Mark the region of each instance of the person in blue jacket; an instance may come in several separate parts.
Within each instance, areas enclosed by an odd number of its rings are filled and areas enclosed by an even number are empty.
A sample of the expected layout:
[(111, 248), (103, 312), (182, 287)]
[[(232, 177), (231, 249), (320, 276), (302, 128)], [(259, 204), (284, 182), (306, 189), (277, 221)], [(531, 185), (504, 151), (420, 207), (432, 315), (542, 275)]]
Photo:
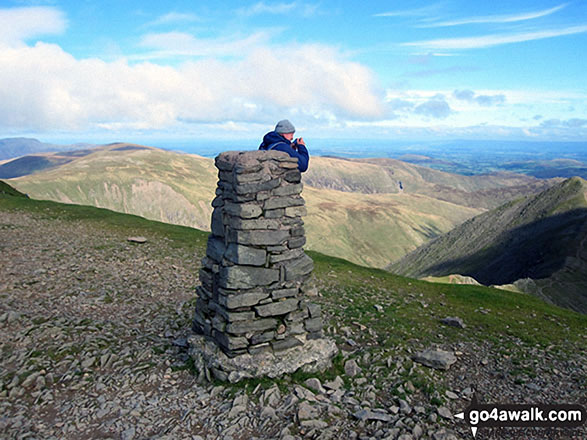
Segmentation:
[(309, 154), (303, 138), (293, 139), (295, 128), (289, 120), (285, 119), (278, 122), (275, 128), (275, 130), (268, 133), (264, 136), (263, 141), (259, 147), (259, 150), (275, 150), (287, 152), (291, 157), (296, 157), (298, 160), (298, 168), (301, 173), (308, 169), (309, 159)]

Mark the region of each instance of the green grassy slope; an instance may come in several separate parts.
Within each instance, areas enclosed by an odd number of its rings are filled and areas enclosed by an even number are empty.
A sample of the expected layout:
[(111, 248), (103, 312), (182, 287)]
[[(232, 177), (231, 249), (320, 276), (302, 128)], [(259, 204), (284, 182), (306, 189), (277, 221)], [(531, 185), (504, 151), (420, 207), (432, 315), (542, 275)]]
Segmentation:
[(447, 234), (423, 246), (388, 268), (393, 272), (416, 277), (458, 274), (470, 276), (484, 284), (504, 285), (517, 282), (528, 291), (563, 306), (587, 313), (587, 182), (579, 178), (571, 178), (535, 196), (514, 201), (467, 221)]
[(26, 197), (25, 196), (25, 195), (11, 186), (5, 182), (0, 180), (0, 196)]
[[(437, 284), (397, 276), (382, 270), (362, 267), (341, 259), (310, 251), (310, 255), (315, 262), (314, 281), (322, 294), (312, 300), (322, 304), (330, 324), (340, 330), (346, 327), (366, 328), (353, 334), (356, 342), (366, 346), (374, 346), (379, 349), (410, 350), (433, 343), (450, 344), (454, 342), (491, 343), (510, 355), (523, 351), (525, 347), (548, 346), (550, 353), (584, 350), (587, 324), (586, 316), (548, 304), (532, 296), (478, 286)], [(99, 225), (99, 230), (115, 230), (134, 235), (161, 235), (173, 247), (197, 250), (199, 255), (204, 255), (208, 233), (191, 228), (152, 221), (136, 216), (123, 214), (104, 209), (23, 198), (0, 193), (0, 212), (17, 211), (50, 220), (55, 219)], [(437, 324), (440, 318), (456, 315), (464, 317), (469, 330), (465, 332)], [(194, 271), (199, 265), (199, 261), (194, 261)], [(340, 346), (345, 345), (341, 332)]]

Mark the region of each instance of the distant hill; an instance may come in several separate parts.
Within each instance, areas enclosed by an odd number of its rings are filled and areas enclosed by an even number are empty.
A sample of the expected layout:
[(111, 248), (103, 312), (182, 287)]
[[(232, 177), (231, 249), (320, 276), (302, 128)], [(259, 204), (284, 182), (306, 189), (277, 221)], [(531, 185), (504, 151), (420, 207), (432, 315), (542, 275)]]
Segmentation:
[(473, 218), (446, 234), (426, 244), (388, 267), (391, 272), (413, 277), (433, 276), (438, 277), (454, 274), (469, 276), (486, 285), (497, 285), (514, 284), (519, 289), (539, 296), (561, 306), (587, 313), (587, 181), (576, 177), (559, 183), (535, 196), (521, 198)]
[(345, 192), (357, 192), (367, 194), (414, 194), (423, 195), (459, 205), (481, 209), (488, 209), (496, 207), (512, 199), (539, 192), (552, 185), (556, 180), (542, 180), (534, 177), (504, 172), (482, 175), (468, 176), (444, 172), (392, 159), (350, 159), (315, 157), (311, 159), (311, 165), (303, 180), (312, 187), (333, 189)]
[(31, 138), (5, 138), (0, 140), (0, 161), (10, 159), (27, 155), (48, 152), (59, 152), (68, 151), (90, 147), (90, 144), (61, 145), (41, 142), (39, 140)]
[[(347, 160), (334, 158), (312, 157), (309, 171), (303, 175), (304, 188), (303, 195), (307, 202), (308, 214), (304, 220), (308, 238), (308, 248), (370, 266), (381, 267), (404, 256), (408, 252), (506, 199), (537, 192), (554, 183), (525, 176), (501, 175), (475, 177), (452, 175), (396, 161), (376, 160)], [(120, 212), (136, 214), (151, 219), (209, 230), (211, 205), (217, 181), (217, 172), (212, 159), (130, 144), (112, 144), (68, 156), (61, 154), (52, 156), (68, 159), (67, 163), (37, 171), (34, 175), (24, 176), (11, 180), (11, 184), (35, 198), (103, 207)]]

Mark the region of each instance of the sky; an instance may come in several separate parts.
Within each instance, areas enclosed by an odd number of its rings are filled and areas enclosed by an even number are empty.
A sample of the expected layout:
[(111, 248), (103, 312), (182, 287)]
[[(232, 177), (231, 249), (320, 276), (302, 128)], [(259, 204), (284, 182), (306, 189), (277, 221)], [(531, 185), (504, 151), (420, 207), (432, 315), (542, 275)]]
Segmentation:
[(0, 0), (0, 137), (31, 136), (42, 140), (65, 139), (83, 142), (259, 138), (281, 119), (288, 118), (305, 138), (360, 139), (484, 139), (546, 141), (587, 141), (587, 0), (553, 0), (325, 1), (227, 1), (75, 0)]

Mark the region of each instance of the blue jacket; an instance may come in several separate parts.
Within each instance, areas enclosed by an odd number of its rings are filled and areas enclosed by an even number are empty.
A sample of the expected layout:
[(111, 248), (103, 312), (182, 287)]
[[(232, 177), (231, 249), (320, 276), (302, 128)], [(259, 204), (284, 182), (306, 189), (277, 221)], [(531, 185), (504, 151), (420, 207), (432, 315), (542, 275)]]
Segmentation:
[(307, 148), (303, 145), (296, 143), (297, 147), (297, 150), (294, 149), (291, 142), (275, 131), (273, 131), (268, 133), (264, 136), (263, 141), (259, 147), (259, 150), (276, 150), (288, 153), (290, 156), (298, 159), (298, 168), (301, 173), (308, 169), (309, 159), (309, 154)]

